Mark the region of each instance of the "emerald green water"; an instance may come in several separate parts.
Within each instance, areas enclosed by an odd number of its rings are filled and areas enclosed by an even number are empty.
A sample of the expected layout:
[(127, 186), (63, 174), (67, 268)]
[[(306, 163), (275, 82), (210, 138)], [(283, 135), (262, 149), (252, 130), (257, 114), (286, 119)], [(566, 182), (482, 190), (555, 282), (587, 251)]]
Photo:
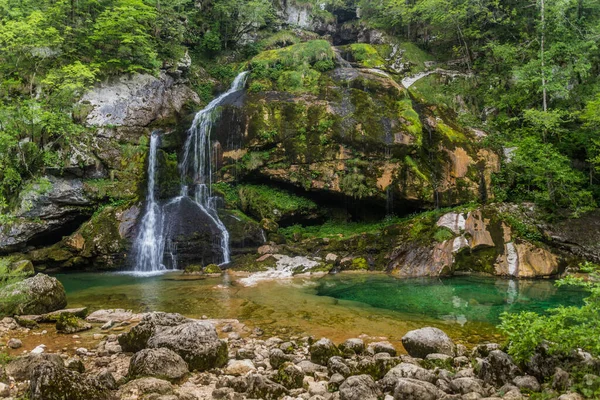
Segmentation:
[(87, 273), (58, 275), (66, 290), (70, 307), (86, 306), (91, 309), (122, 308), (131, 309), (137, 312), (152, 311), (178, 312), (191, 317), (226, 318), (238, 319), (250, 328), (260, 326), (268, 335), (307, 334), (327, 337), (338, 341), (361, 335), (379, 340), (384, 338), (398, 344), (402, 336), (409, 330), (425, 326), (438, 326), (459, 342), (473, 344), (486, 340), (495, 341), (501, 340), (495, 327), (502, 312), (527, 310), (541, 312), (558, 305), (580, 305), (585, 294), (582, 290), (555, 287), (551, 281), (520, 281), (475, 277), (456, 277), (444, 279), (400, 279), (380, 274), (343, 274), (318, 277), (301, 277), (285, 280), (263, 282), (251, 287), (246, 287), (238, 283), (235, 275), (229, 273), (217, 278), (189, 277), (176, 272), (152, 277), (140, 277), (118, 274)]

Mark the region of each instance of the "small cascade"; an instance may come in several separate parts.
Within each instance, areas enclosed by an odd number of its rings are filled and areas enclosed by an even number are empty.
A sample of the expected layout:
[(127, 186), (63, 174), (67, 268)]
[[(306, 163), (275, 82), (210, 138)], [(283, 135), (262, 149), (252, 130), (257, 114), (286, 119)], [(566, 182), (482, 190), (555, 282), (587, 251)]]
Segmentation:
[[(243, 72), (236, 77), (229, 90), (217, 97), (202, 110), (197, 113), (191, 126), (185, 143), (183, 159), (180, 165), (180, 169), (182, 181), (181, 186), (181, 195), (191, 197), (199, 208), (211, 219), (220, 232), (220, 246), (222, 255), (221, 264), (230, 263), (229, 233), (219, 217), (217, 211), (217, 198), (212, 195), (212, 167), (213, 163), (210, 136), (214, 121), (218, 116), (218, 107), (227, 96), (242, 89), (245, 85), (248, 72)], [(192, 180), (191, 186), (187, 185), (188, 180)]]
[(148, 157), (148, 184), (146, 202), (146, 209), (141, 222), (140, 229), (133, 248), (135, 260), (135, 272), (150, 273), (163, 271), (167, 269), (162, 263), (164, 247), (163, 228), (163, 215), (161, 207), (156, 200), (155, 194), (155, 190), (157, 170), (157, 151), (160, 138), (158, 132), (154, 131), (151, 136), (149, 156)]

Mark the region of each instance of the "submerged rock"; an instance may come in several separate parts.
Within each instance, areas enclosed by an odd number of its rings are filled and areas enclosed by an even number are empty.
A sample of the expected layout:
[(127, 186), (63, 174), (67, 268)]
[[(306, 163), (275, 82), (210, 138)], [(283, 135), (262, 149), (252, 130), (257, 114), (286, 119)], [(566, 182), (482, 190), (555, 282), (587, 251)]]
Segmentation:
[(455, 346), (452, 340), (440, 329), (431, 327), (427, 327), (408, 332), (402, 339), (402, 343), (410, 356), (421, 358), (425, 358), (428, 354), (435, 353), (439, 353), (454, 356)]
[(0, 293), (0, 315), (6, 315), (43, 314), (64, 308), (67, 304), (66, 295), (63, 285), (55, 278), (44, 274), (38, 274), (35, 276), (10, 285), (4, 288)]

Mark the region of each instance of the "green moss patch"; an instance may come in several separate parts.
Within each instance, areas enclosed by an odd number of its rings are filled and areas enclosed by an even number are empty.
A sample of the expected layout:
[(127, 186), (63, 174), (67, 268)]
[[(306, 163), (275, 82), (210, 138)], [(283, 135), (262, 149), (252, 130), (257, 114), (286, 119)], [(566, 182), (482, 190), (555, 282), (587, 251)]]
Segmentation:
[(343, 47), (345, 51), (349, 52), (351, 58), (361, 66), (367, 68), (383, 68), (387, 65), (385, 61), (379, 52), (377, 48), (369, 44), (361, 43), (356, 43)]
[(242, 209), (259, 219), (269, 219), (277, 222), (290, 217), (309, 217), (313, 215), (318, 211), (318, 207), (316, 203), (309, 199), (295, 195), (289, 192), (264, 185), (244, 185), (239, 188), (240, 205)]

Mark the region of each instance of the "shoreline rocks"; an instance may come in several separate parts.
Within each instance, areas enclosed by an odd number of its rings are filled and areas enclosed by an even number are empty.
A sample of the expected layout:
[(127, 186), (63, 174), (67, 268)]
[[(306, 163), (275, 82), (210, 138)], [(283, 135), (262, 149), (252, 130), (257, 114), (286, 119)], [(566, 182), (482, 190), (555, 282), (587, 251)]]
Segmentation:
[[(387, 342), (364, 343), (363, 339), (350, 339), (338, 345), (326, 338), (294, 337), (276, 338), (242, 337), (242, 326), (219, 320), (228, 339), (220, 340), (212, 324), (175, 314), (153, 312), (144, 315), (140, 323), (125, 334), (105, 336), (96, 347), (77, 349), (77, 355), (69, 355), (67, 349), (56, 354), (27, 354), (9, 362), (0, 376), (0, 382), (11, 384), (0, 387), (11, 400), (27, 395), (33, 400), (76, 399), (126, 399), (197, 400), (220, 399), (339, 400), (445, 399), (450, 400), (487, 398), (522, 399), (529, 393), (539, 393), (546, 398), (582, 398), (569, 390), (574, 383), (568, 372), (557, 367), (538, 379), (530, 373), (531, 367), (521, 368), (496, 344), (481, 344), (469, 351), (451, 340), (443, 331), (428, 327), (405, 334), (409, 355), (397, 355), (397, 349)], [(215, 349), (219, 354), (219, 359), (214, 358)], [(416, 352), (424, 357), (413, 356)]]

